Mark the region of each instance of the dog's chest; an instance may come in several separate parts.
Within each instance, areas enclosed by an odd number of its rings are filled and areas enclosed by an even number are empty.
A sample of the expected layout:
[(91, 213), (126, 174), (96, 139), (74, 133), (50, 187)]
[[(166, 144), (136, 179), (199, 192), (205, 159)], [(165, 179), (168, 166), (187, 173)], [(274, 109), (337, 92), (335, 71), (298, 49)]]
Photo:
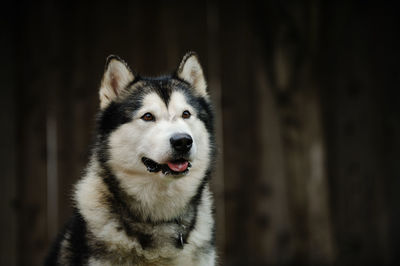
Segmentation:
[(132, 223), (124, 226), (124, 228), (120, 228), (121, 232), (126, 234), (132, 241), (138, 242), (143, 250), (155, 250), (165, 248), (183, 249), (184, 246), (190, 233), (191, 225), (191, 221), (188, 219), (174, 219), (176, 220), (160, 223), (161, 224), (143, 223)]
[[(147, 223), (123, 222), (116, 226), (115, 235), (111, 236), (111, 241), (98, 241), (95, 237), (90, 245), (93, 249), (93, 253), (98, 255), (94, 259), (101, 261), (103, 265), (113, 265), (117, 264), (122, 265), (168, 265), (177, 257), (184, 253), (184, 249), (189, 245), (188, 240), (192, 226), (192, 215), (182, 219), (178, 219), (171, 221), (156, 224), (152, 223)], [(128, 241), (119, 241), (123, 239)]]

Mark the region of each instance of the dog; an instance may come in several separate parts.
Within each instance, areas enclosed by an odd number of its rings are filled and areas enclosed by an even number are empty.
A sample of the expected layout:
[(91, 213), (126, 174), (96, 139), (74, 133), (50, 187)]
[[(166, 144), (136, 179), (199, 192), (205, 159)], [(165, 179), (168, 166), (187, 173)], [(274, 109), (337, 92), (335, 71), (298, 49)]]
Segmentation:
[(213, 113), (205, 77), (196, 53), (190, 51), (183, 58), (176, 71), (170, 75), (152, 78), (143, 77), (131, 71), (127, 64), (117, 56), (108, 56), (99, 92), (100, 100), (100, 109), (97, 117), (96, 138), (85, 173), (75, 186), (73, 197), (74, 209), (72, 217), (53, 245), (44, 265), (216, 265), (215, 230), (213, 215), (214, 206), (209, 183), (215, 159), (215, 146)]

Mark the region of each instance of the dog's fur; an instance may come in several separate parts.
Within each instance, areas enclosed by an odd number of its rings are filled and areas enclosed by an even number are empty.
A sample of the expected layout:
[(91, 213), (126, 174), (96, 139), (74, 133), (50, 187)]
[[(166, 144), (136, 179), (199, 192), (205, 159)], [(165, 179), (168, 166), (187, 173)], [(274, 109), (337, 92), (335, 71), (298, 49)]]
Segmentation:
[[(209, 185), (209, 181), (215, 154), (213, 128), (213, 117), (205, 79), (196, 54), (192, 52), (185, 55), (177, 70), (172, 75), (154, 78), (145, 78), (133, 73), (124, 61), (115, 56), (108, 57), (100, 91), (100, 109), (97, 121), (97, 137), (86, 173), (76, 186), (74, 196), (74, 215), (55, 243), (46, 261), (46, 265), (215, 265), (213, 205)], [(171, 138), (177, 134), (185, 134), (193, 140), (189, 152), (174, 151)], [(189, 111), (190, 117), (184, 116), (185, 111)], [(176, 172), (177, 166), (183, 168)]]

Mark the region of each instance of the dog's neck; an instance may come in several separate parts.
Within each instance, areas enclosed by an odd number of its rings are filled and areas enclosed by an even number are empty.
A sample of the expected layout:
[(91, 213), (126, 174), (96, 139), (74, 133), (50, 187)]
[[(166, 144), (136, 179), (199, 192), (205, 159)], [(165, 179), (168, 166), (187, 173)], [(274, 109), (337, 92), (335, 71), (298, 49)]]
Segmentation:
[(152, 221), (156, 222), (163, 221), (170, 221), (181, 217), (188, 207), (191, 200), (196, 194), (199, 186), (205, 174), (194, 171), (182, 177), (161, 176), (161, 173), (135, 173), (123, 171), (117, 168), (102, 164), (100, 168), (99, 176), (101, 176), (108, 189), (113, 197), (120, 202), (124, 202), (125, 206), (136, 216), (144, 221)]
[[(75, 200), (77, 208), (87, 223), (88, 229), (102, 241), (115, 243), (113, 244), (117, 249), (130, 250), (134, 250), (144, 256), (152, 256), (146, 245), (150, 242), (168, 244), (164, 241), (156, 241), (150, 233), (155, 226), (159, 226), (162, 228), (171, 228), (163, 232), (170, 236), (166, 238), (171, 240), (170, 244), (175, 248), (183, 248), (189, 235), (195, 224), (197, 215), (197, 208), (206, 183), (205, 179), (191, 198), (187, 202), (175, 216), (167, 217), (165, 215), (163, 219), (154, 219), (154, 212), (148, 212), (146, 217), (143, 212), (138, 212), (137, 209), (143, 209), (142, 204), (131, 195), (127, 193), (118, 181), (117, 177), (114, 176), (105, 169), (99, 166), (98, 162), (92, 161), (88, 168), (85, 176), (77, 183), (75, 194)], [(164, 251), (173, 254), (173, 249), (168, 248)], [(138, 228), (144, 229), (138, 231)]]
[[(182, 248), (188, 237), (190, 231), (194, 224), (197, 213), (197, 211), (194, 204), (189, 204), (195, 202), (187, 202), (183, 209), (174, 217), (161, 216), (165, 219), (154, 219), (154, 212), (146, 215), (143, 212), (143, 204), (131, 195), (129, 195), (121, 188), (119, 183), (115, 176), (107, 169), (103, 168), (103, 173), (102, 178), (110, 193), (109, 201), (111, 205), (111, 209), (118, 220), (122, 222), (122, 227), (130, 236), (134, 230), (135, 225), (140, 224), (149, 224), (153, 225), (170, 224), (174, 224), (178, 225), (176, 234), (174, 237), (176, 240), (176, 246)], [(176, 210), (177, 214), (179, 209)]]

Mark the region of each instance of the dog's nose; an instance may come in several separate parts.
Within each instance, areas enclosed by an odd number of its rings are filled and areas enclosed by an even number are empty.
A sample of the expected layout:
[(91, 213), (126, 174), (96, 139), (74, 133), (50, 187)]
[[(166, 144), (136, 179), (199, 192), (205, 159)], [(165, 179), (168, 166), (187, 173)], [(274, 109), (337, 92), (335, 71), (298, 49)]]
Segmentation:
[(181, 152), (187, 152), (191, 149), (193, 141), (190, 135), (183, 133), (173, 135), (170, 139), (170, 142), (172, 146), (176, 151)]

